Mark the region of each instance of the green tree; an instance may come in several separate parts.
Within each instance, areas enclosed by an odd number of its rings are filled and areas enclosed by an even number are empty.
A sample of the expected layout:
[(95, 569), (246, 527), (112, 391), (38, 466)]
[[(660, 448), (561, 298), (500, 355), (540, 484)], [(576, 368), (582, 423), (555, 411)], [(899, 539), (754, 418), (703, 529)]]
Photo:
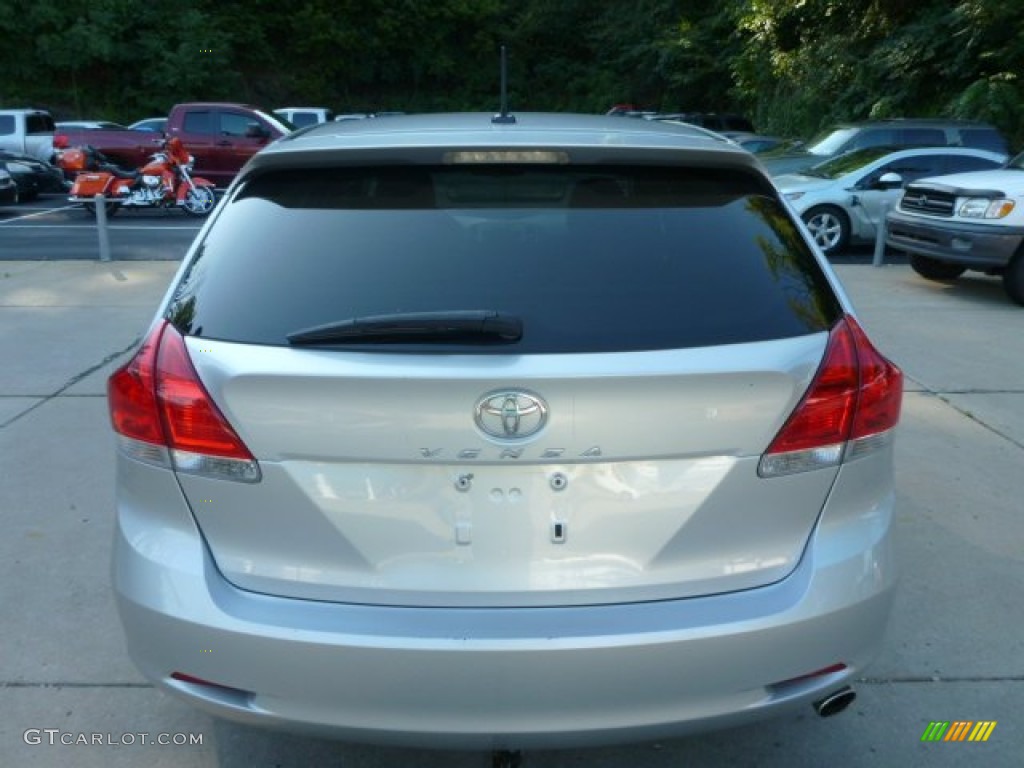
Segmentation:
[(1024, 36), (1019, 35), (1019, 6), (1002, 0), (800, 0), (560, 0), (302, 0), (287, 6), (275, 0), (194, 0), (186, 4), (144, 3), (133, 0), (8, 0), (0, 5), (0, 35), (30, 44), (0, 47), (0, 105), (48, 107), (59, 116), (129, 120), (165, 112), (173, 103), (186, 100), (241, 100), (271, 108), (291, 104), (317, 104), (345, 111), (399, 109), (407, 111), (492, 110), (498, 107), (498, 48), (505, 43), (510, 53), (510, 106), (516, 110), (605, 111), (612, 103), (627, 102), (664, 111), (703, 110), (747, 112), (762, 130), (805, 137), (831, 122), (877, 116), (954, 116), (991, 120), (1018, 145), (1024, 144)]
[(747, 0), (738, 22), (747, 43), (732, 64), (739, 95), (769, 129), (792, 135), (807, 135), (834, 121), (893, 116), (941, 116), (991, 120), (1018, 146), (1023, 140), (1021, 107), (1024, 97), (1017, 74), (1024, 63), (1024, 43), (1018, 34), (1020, 9), (1014, 4), (989, 0), (971, 0), (954, 4), (937, 0), (876, 0), (866, 3), (849, 0)]

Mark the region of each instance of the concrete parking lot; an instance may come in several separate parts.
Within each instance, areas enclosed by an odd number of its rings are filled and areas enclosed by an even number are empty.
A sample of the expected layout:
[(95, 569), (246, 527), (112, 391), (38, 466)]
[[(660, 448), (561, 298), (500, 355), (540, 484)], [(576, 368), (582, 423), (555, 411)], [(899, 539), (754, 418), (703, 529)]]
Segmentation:
[[(125, 214), (111, 221), (116, 261), (96, 262), (95, 231), (80, 211), (61, 210), (61, 200), (45, 200), (37, 211), (23, 205), (0, 214), (0, 570), (0, 766), (179, 767), (305, 766), (466, 768), (491, 764), (488, 754), (383, 749), (275, 733), (219, 722), (155, 690), (134, 670), (125, 652), (108, 583), (113, 500), (113, 446), (104, 397), (105, 376), (129, 356), (199, 224), (177, 212)], [(898, 496), (897, 542), (903, 575), (884, 652), (857, 687), (859, 698), (844, 714), (822, 721), (808, 709), (774, 721), (684, 739), (603, 749), (525, 753), (523, 767), (583, 766), (637, 768), (692, 766), (1019, 766), (1024, 742), (1024, 348), (1024, 309), (1010, 304), (996, 279), (969, 275), (950, 285), (928, 284), (900, 263), (873, 269), (869, 253), (836, 267), (870, 335), (906, 372), (904, 415), (897, 441)], [(996, 721), (987, 742), (921, 742), (932, 721)]]

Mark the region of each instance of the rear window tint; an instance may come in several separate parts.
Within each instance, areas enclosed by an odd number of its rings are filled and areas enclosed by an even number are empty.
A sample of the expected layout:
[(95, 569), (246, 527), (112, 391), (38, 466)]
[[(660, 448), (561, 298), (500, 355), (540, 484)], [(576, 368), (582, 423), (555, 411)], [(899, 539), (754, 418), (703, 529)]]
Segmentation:
[(1008, 153), (1008, 146), (1003, 136), (993, 128), (969, 128), (960, 130), (961, 142), (963, 146), (988, 150), (1005, 154)]
[(898, 132), (894, 129), (866, 129), (856, 134), (848, 146), (844, 147), (842, 151), (847, 151), (865, 148), (899, 146)]
[(28, 114), (26, 118), (26, 134), (42, 134), (53, 133), (55, 130), (55, 124), (51, 116), (47, 114)]
[(319, 325), (380, 314), (490, 310), (522, 318), (523, 338), (512, 346), (386, 345), (386, 351), (454, 351), (485, 354), (603, 352), (679, 348), (775, 339), (829, 329), (840, 312), (835, 297), (793, 223), (763, 178), (740, 172), (665, 167), (454, 165), (437, 167), (337, 168), (270, 172), (243, 183), (215, 221), (175, 293), (167, 316), (184, 333), (239, 342), (284, 345), (288, 334)]
[(909, 128), (902, 131), (902, 144), (908, 146), (946, 146), (948, 143), (945, 131), (940, 129), (924, 128)]
[(316, 113), (308, 112), (294, 112), (292, 114), (290, 122), (298, 128), (304, 127), (317, 124), (319, 121)]

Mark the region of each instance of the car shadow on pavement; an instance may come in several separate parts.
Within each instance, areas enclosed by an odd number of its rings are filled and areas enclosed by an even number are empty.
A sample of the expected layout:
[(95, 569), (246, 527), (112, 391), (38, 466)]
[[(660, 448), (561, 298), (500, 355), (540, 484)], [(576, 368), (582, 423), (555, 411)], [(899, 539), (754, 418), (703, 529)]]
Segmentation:
[(1001, 279), (997, 276), (991, 276), (978, 272), (969, 272), (954, 280), (939, 282), (917, 277), (917, 281), (932, 293), (937, 294), (944, 294), (948, 299), (996, 308), (1015, 308), (1003, 289)]

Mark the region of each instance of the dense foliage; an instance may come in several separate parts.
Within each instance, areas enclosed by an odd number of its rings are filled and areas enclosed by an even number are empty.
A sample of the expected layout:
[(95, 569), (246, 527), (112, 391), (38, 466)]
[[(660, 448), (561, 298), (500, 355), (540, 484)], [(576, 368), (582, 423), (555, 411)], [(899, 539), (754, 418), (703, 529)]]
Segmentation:
[(134, 0), (7, 0), (0, 5), (0, 106), (46, 106), (59, 117), (130, 120), (164, 113), (175, 101), (220, 99), (255, 103), (270, 108), (289, 105), (326, 105), (338, 111), (496, 109), (499, 46), (506, 43), (510, 53), (511, 105), (517, 109), (549, 109), (600, 112), (623, 101), (659, 110), (735, 111), (749, 114), (763, 131), (803, 137), (836, 120), (884, 116), (957, 116), (995, 121), (1017, 147), (1024, 145), (1024, 46), (1018, 4), (1001, 0), (609, 0), (296, 0), (192, 0), (175, 4)]

